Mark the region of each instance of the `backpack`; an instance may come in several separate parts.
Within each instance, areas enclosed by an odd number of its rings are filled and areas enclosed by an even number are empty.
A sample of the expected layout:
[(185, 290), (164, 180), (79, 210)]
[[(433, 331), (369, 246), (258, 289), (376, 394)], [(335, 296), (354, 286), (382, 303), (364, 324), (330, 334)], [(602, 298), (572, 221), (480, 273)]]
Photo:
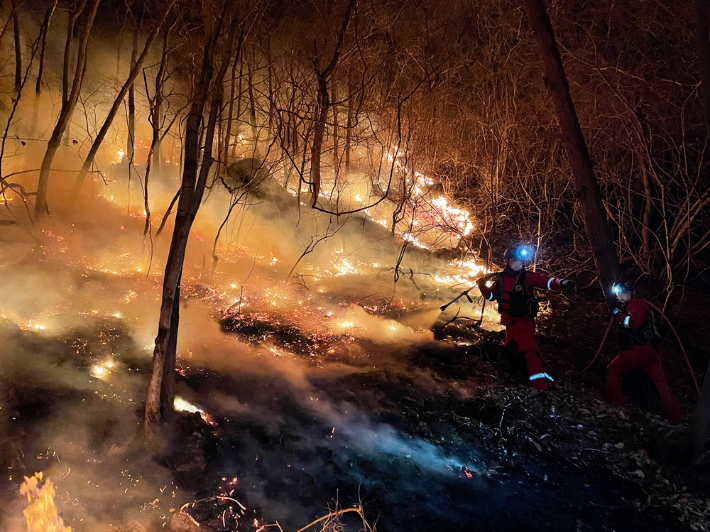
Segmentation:
[(656, 311), (649, 305), (648, 312), (643, 327), (643, 334), (647, 344), (648, 343), (654, 346), (658, 346), (662, 343), (663, 337), (661, 333), (660, 326), (661, 325)]

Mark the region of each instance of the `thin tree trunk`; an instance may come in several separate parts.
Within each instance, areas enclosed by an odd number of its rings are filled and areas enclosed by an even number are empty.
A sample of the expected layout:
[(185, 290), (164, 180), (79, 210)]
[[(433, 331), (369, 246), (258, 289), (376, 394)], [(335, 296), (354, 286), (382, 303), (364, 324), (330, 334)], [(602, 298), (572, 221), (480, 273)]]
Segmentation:
[(595, 260), (607, 299), (611, 301), (611, 286), (620, 278), (620, 270), (611, 230), (607, 221), (600, 189), (594, 173), (586, 145), (571, 97), (569, 87), (551, 24), (543, 0), (523, 0), (524, 5), (532, 28), (538, 39), (545, 68), (544, 82), (549, 92), (558, 117), (562, 139), (577, 186), (577, 196), (584, 209), (586, 232), (592, 247)]
[(313, 209), (317, 204), (321, 182), (321, 160), (322, 146), (328, 110), (329, 100), (329, 96), (327, 86), (327, 80), (325, 74), (319, 74), (318, 79), (318, 102), (319, 114), (314, 126), (314, 135), (311, 153), (311, 162), (310, 185), (312, 194), (310, 204)]
[(162, 138), (160, 132), (162, 120), (163, 87), (164, 83), (165, 70), (167, 66), (168, 48), (170, 31), (177, 20), (176, 18), (174, 24), (165, 28), (163, 38), (161, 60), (155, 82), (155, 90), (154, 103), (152, 111), (153, 146), (154, 146), (153, 157), (153, 163), (154, 171), (159, 174), (161, 170), (162, 148)]
[[(59, 117), (49, 140), (40, 169), (35, 207), (35, 217), (41, 220), (47, 213), (47, 195), (50, 169), (58, 147), (71, 119), (72, 114), (78, 100), (86, 70), (86, 57), (89, 38), (100, 0), (92, 0), (86, 22), (81, 33), (72, 87), (67, 100), (63, 101)], [(68, 42), (71, 37), (73, 23), (70, 19)]]
[(312, 195), (311, 200), (311, 208), (316, 207), (318, 198), (320, 191), (321, 175), (320, 164), (323, 138), (327, 119), (329, 102), (328, 85), (328, 80), (331, 76), (338, 62), (346, 30), (350, 20), (355, 0), (350, 0), (346, 9), (331, 60), (323, 71), (318, 71), (317, 63), (315, 64), (318, 81), (318, 95), (319, 113), (314, 128), (314, 138), (311, 153), (311, 162), (310, 185)]
[[(335, 175), (337, 175), (339, 166), (339, 140), (338, 111), (337, 105), (333, 103), (332, 107), (333, 121), (333, 162)], [(334, 102), (337, 101), (337, 85), (334, 80), (332, 88), (332, 98)]]
[(35, 89), (37, 94), (41, 94), (41, 85), (43, 74), (47, 37), (52, 16), (58, 3), (58, 0), (53, 0), (45, 15), (40, 31), (41, 40), (40, 49), (39, 66)]
[[(220, 96), (223, 79), (229, 64), (237, 26), (236, 20), (231, 20), (229, 34), (225, 40), (222, 56), (222, 63), (218, 72), (214, 72), (215, 49), (227, 12), (233, 3), (226, 1), (221, 16), (216, 19), (216, 27), (205, 44), (200, 78), (187, 120), (185, 139), (185, 163), (174, 230), (164, 276), (163, 291), (158, 332), (155, 342), (151, 379), (149, 383), (144, 416), (147, 425), (153, 425), (169, 415), (173, 399), (172, 394), (173, 384), (174, 378), (179, 313), (175, 313), (176, 300), (179, 296), (179, 288), (187, 243), (191, 227), (202, 200), (213, 159), (213, 143), (217, 120), (221, 106)], [(198, 171), (200, 129), (208, 99), (209, 103), (209, 117), (205, 131), (202, 161)], [(244, 33), (243, 25), (238, 47), (242, 47)]]
[(228, 165), (229, 157), (229, 149), (231, 141), (232, 131), (232, 125), (234, 117), (234, 106), (236, 87), (237, 79), (236, 81), (237, 63), (236, 58), (232, 65), (230, 87), (230, 96), (229, 100), (227, 121), (225, 134), (224, 147), (223, 153), (221, 157), (225, 165)]
[(12, 0), (11, 4), (12, 6), (12, 15), (14, 35), (15, 61), (15, 70), (14, 93), (17, 94), (20, 90), (22, 82), (22, 59), (21, 40), (19, 18), (19, 11), (16, 0)]
[[(239, 54), (239, 60), (240, 64), (238, 81), (237, 100), (237, 107), (236, 114), (235, 118), (237, 127), (236, 126), (235, 137), (238, 137), (232, 145), (231, 156), (236, 159), (237, 141), (239, 136), (240, 126), (240, 122), (242, 111), (242, 100), (241, 102), (242, 94), (243, 66), (243, 54)], [(236, 59), (235, 62), (236, 65)]]
[(355, 121), (354, 83), (352, 74), (349, 74), (348, 79), (348, 106), (346, 126), (345, 141), (344, 152), (345, 150), (345, 164), (346, 172), (349, 172), (351, 164), (352, 134)]
[(701, 98), (707, 137), (710, 141), (710, 0), (696, 0), (696, 11), (697, 15), (696, 28), (696, 36), (701, 79)]
[[(135, 142), (135, 87), (132, 81), (128, 88), (128, 131), (126, 155), (131, 166), (134, 162)], [(144, 8), (141, 6), (139, 16), (134, 29), (130, 62), (132, 72), (135, 67), (138, 54), (138, 44), (140, 32), (143, 20)]]
[(176, 0), (172, 0), (168, 5), (146, 41), (140, 55), (136, 58), (132, 58), (132, 66), (127, 79), (116, 97), (102, 126), (95, 138), (78, 175), (75, 181), (73, 192), (73, 197), (77, 198), (83, 183), (84, 179), (92, 165), (96, 155), (126, 95), (134, 85), (134, 82), (141, 70), (142, 65), (168, 14)]
[(643, 252), (644, 256), (649, 257), (651, 252), (651, 231), (650, 226), (653, 207), (653, 191), (649, 174), (645, 158), (642, 158), (642, 153), (639, 153), (639, 162), (642, 176), (644, 191), (644, 206), (642, 218), (642, 228), (641, 228)]
[(258, 132), (256, 118), (256, 108), (254, 92), (253, 68), (254, 66), (251, 62), (248, 66), (248, 89), (250, 108), (250, 113), (249, 118), (254, 146), (254, 154), (258, 157)]

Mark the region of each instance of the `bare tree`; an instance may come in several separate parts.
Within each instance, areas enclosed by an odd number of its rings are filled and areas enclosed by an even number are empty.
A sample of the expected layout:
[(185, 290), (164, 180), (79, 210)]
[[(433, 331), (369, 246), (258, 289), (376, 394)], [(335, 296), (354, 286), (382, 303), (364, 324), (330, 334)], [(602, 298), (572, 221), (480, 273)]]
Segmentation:
[[(75, 181), (74, 188), (73, 197), (77, 198), (85, 178), (94, 161), (96, 155), (105, 137), (108, 132), (119, 109), (127, 93), (131, 91), (135, 81), (141, 70), (143, 63), (149, 52), (152, 45), (156, 38), (176, 0), (169, 0), (150, 33), (139, 56), (133, 57), (132, 55), (131, 68), (128, 77), (119, 91), (100, 130), (96, 136), (79, 172)], [(129, 130), (129, 137), (134, 134)]]
[[(35, 207), (35, 217), (40, 219), (47, 215), (47, 196), (50, 172), (52, 163), (63, 136), (70, 122), (75, 107), (78, 101), (86, 71), (87, 51), (89, 38), (100, 0), (83, 0), (80, 5), (72, 4), (70, 11), (65, 48), (63, 79), (63, 88), (62, 105), (58, 119), (48, 143), (41, 165), (38, 183)], [(68, 82), (69, 62), (70, 55), (69, 50), (75, 23), (80, 14), (84, 12), (86, 7), (85, 19), (80, 31), (77, 58), (74, 67), (74, 74), (70, 90)]]
[(14, 42), (15, 54), (15, 76), (14, 91), (16, 95), (19, 92), (22, 81), (22, 60), (21, 39), (19, 19), (19, 8), (17, 0), (12, 0), (11, 3), (12, 9), (11, 16), (13, 23)]
[[(209, 20), (205, 23), (204, 51), (201, 69), (188, 117), (185, 135), (185, 163), (176, 219), (164, 276), (163, 292), (158, 331), (153, 357), (153, 364), (145, 408), (145, 423), (150, 426), (166, 418), (172, 410), (174, 375), (179, 315), (180, 284), (187, 243), (192, 224), (202, 201), (213, 161), (213, 148), (216, 125), (221, 108), (222, 84), (231, 61), (234, 46), (239, 53), (247, 27), (247, 18), (252, 7), (248, 2), (245, 6), (245, 14), (241, 19), (238, 15), (236, 3), (226, 0), (217, 10), (214, 22)], [(209, 109), (207, 121), (201, 136), (202, 125), (206, 109)], [(204, 138), (204, 145), (200, 146), (200, 137)]]
[(311, 207), (315, 207), (317, 203), (321, 185), (321, 157), (323, 146), (323, 140), (330, 102), (328, 87), (332, 75), (338, 63), (345, 35), (356, 0), (348, 0), (348, 2), (330, 61), (321, 69), (320, 64), (320, 53), (316, 48), (315, 55), (312, 59), (318, 82), (318, 104), (311, 153), (310, 187), (312, 196), (310, 202)]
[(616, 253), (612, 234), (608, 224), (599, 186), (597, 182), (584, 138), (571, 97), (568, 83), (553, 30), (543, 0), (524, 0), (524, 5), (532, 28), (538, 39), (545, 68), (544, 82), (550, 93), (559, 121), (560, 131), (570, 165), (577, 184), (577, 195), (584, 209), (587, 234), (590, 241), (605, 294), (611, 300), (611, 285), (620, 278), (619, 263)]
[(40, 52), (38, 72), (36, 81), (35, 90), (37, 94), (41, 94), (41, 86), (43, 74), (47, 37), (50, 25), (51, 19), (59, 1), (57, 0), (52, 0), (52, 1), (45, 14), (40, 30), (40, 38), (41, 42), (40, 47)]

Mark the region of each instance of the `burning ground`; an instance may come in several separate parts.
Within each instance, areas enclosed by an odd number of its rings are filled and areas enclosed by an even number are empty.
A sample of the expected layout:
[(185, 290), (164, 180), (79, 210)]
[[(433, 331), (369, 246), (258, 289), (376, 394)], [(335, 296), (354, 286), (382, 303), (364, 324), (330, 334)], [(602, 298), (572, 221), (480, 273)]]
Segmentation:
[[(24, 500), (16, 493), (24, 477), (40, 471), (56, 485), (58, 511), (72, 530), (187, 530), (199, 523), (202, 530), (259, 530), (268, 525), (294, 531), (332, 510), (362, 503), (367, 521), (378, 530), (609, 530), (643, 526), (646, 530), (707, 529), (705, 515), (709, 510), (706, 461), (689, 471), (661, 466), (654, 455), (655, 443), (676, 430), (654, 415), (632, 406), (625, 412), (602, 401), (603, 363), (575, 376), (592, 359), (606, 321), (601, 303), (581, 294), (574, 300), (553, 296), (541, 320), (541, 350), (558, 381), (550, 393), (539, 394), (512, 379), (499, 343), (501, 334), (490, 313), (480, 328), (468, 319), (442, 327), (458, 310), (455, 306), (442, 315), (437, 308), (461, 290), (438, 281), (457, 282), (467, 269), (421, 251), (407, 256), (403, 275), (393, 291), (392, 265), (368, 244), (393, 245), (364, 223), (330, 247), (330, 260), (304, 260), (300, 282), (282, 282), (296, 255), (243, 246), (222, 254), (219, 268), (211, 275), (200, 265), (205, 243), (198, 226), (191, 244), (194, 254), (183, 285), (175, 428), (160, 442), (147, 442), (140, 426), (160, 294), (160, 264), (139, 251), (142, 220), (107, 209), (88, 226), (101, 233), (91, 240), (82, 226), (56, 227), (39, 245), (19, 231), (4, 233), (2, 273), (3, 277), (1, 395), (3, 491), (2, 530), (22, 529)], [(666, 364), (686, 413), (696, 400), (687, 375), (671, 350)], [(358, 514), (349, 512), (338, 517), (348, 531), (363, 525)], [(586, 305), (597, 318), (581, 320), (571, 306)], [(691, 337), (690, 351), (708, 338), (706, 330)], [(475, 319), (474, 305), (464, 305), (464, 316)], [(366, 235), (358, 245), (352, 235)], [(100, 243), (117, 242), (109, 250)], [(642, 406), (659, 411), (654, 402)]]

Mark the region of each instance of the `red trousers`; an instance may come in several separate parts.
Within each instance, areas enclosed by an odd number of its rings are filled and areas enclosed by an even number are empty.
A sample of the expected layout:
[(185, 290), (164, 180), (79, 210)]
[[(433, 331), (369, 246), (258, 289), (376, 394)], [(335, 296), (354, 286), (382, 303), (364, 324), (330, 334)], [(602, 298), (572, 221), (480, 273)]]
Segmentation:
[(625, 406), (626, 402), (623, 392), (621, 379), (622, 375), (634, 369), (641, 368), (651, 378), (659, 393), (662, 407), (669, 422), (676, 424), (680, 421), (680, 410), (678, 404), (669, 387), (664, 373), (661, 367), (659, 357), (650, 344), (633, 346), (629, 349), (621, 352), (608, 364), (606, 379), (608, 401), (619, 406)]
[(510, 318), (510, 321), (506, 325), (505, 346), (517, 346), (517, 350), (525, 355), (527, 369), (533, 386), (539, 390), (546, 390), (550, 387), (547, 381), (547, 376), (543, 371), (543, 366), (535, 351), (535, 322), (533, 318), (525, 317), (521, 318)]

